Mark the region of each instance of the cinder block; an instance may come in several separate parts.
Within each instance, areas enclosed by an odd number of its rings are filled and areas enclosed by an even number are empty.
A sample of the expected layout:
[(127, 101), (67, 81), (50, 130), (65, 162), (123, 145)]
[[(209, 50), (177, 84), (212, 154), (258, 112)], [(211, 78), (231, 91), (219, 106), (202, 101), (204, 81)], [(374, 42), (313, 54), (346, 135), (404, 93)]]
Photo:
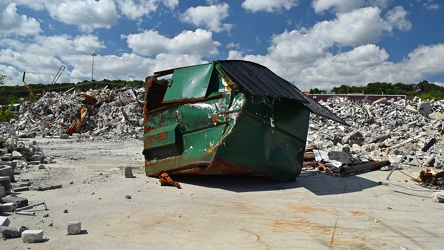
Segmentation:
[(1, 216), (0, 216), (0, 226), (9, 226), (10, 222), (11, 221), (7, 218), (9, 217)]
[(8, 203), (14, 203), (17, 208), (19, 208), (23, 207), (28, 206), (28, 202), (27, 198), (23, 197), (11, 196), (7, 196), (2, 198), (1, 198), (3, 202)]
[(0, 212), (13, 212), (15, 209), (15, 203), (2, 203), (4, 204), (0, 204)]
[(39, 242), (43, 241), (44, 230), (26, 230), (22, 233), (21, 237), (24, 243), (30, 243)]
[(81, 222), (77, 221), (75, 222), (69, 222), (67, 226), (68, 226), (68, 235), (71, 235), (80, 234), (81, 230)]
[(128, 166), (126, 167), (125, 168), (125, 177), (128, 178), (133, 178), (135, 177), (132, 172), (132, 168)]
[(5, 193), (8, 194), (9, 194), (11, 190), (11, 186), (10, 182), (11, 184), (10, 177), (8, 176), (0, 176), (0, 186), (3, 186), (5, 190)]
[(67, 134), (61, 134), (60, 137), (60, 139), (69, 139), (69, 135)]

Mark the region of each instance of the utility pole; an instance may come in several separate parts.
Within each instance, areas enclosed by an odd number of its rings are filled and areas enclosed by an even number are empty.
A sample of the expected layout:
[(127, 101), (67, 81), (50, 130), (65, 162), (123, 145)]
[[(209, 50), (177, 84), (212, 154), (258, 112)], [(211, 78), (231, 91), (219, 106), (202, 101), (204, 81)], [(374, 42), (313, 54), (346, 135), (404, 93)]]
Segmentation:
[(91, 90), (93, 87), (93, 81), (94, 77), (93, 79), (94, 73), (94, 57), (98, 55), (94, 52), (89, 54), (92, 56), (92, 69), (91, 84)]

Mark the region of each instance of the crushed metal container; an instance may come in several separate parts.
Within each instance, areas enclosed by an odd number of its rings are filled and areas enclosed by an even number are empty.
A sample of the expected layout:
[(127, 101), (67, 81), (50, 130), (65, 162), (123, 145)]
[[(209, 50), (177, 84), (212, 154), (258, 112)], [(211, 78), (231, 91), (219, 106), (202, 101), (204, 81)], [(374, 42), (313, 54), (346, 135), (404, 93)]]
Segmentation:
[[(341, 119), (305, 95), (297, 88), (265, 67), (256, 63), (237, 60), (220, 60), (205, 64), (179, 68), (156, 72), (151, 76), (146, 78), (146, 96), (144, 106), (144, 153), (146, 176), (159, 176), (165, 172), (172, 174), (260, 174), (289, 180), (293, 180), (301, 173), (309, 121), (310, 111), (343, 124), (346, 124)], [(165, 77), (172, 74), (171, 78)]]

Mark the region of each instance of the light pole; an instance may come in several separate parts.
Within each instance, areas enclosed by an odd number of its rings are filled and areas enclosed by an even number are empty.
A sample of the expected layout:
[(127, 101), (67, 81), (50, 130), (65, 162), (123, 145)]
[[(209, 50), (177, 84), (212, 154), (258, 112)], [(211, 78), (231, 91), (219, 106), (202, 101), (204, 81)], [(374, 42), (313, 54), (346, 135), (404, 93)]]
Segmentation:
[(94, 52), (95, 53), (90, 53), (90, 54), (92, 57), (92, 69), (91, 84), (91, 90), (93, 86), (94, 67), (94, 57), (98, 55)]

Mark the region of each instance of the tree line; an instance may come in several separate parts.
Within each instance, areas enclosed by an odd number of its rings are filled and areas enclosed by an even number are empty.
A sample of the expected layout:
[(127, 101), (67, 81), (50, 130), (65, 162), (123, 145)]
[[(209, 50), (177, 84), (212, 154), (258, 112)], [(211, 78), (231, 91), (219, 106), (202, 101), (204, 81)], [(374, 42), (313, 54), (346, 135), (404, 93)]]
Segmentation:
[[(330, 91), (339, 94), (357, 93), (370, 94), (403, 95), (410, 96), (418, 96), (423, 99), (436, 100), (440, 100), (444, 99), (444, 87), (430, 83), (425, 80), (416, 84), (412, 84), (377, 82), (369, 83), (365, 86), (358, 86), (342, 85), (334, 88)], [(145, 82), (141, 80), (125, 81), (127, 80), (111, 80), (105, 79), (101, 81), (84, 81), (76, 83), (37, 84), (27, 84), (37, 99), (47, 91), (64, 92), (72, 89), (81, 92), (85, 92), (92, 88), (94, 89), (107, 87), (117, 89), (127, 87), (145, 87)], [(22, 103), (25, 101), (33, 101), (32, 95), (24, 85), (8, 86), (4, 86), (3, 80), (5, 76), (0, 74), (0, 105), (8, 105), (14, 103)], [(310, 94), (316, 94), (327, 93), (327, 91), (316, 88), (309, 91)]]
[[(358, 86), (342, 85), (338, 87), (334, 87), (331, 91), (337, 94), (350, 94), (354, 93), (361, 94), (374, 94), (395, 95), (418, 96), (423, 99), (434, 100), (440, 100), (444, 99), (444, 87), (434, 84), (428, 82), (425, 80), (416, 84), (408, 84), (398, 83), (394, 84), (385, 82), (377, 82), (369, 83), (365, 86)], [(317, 94), (328, 93), (324, 90), (320, 90), (317, 88), (313, 89), (310, 89), (309, 94)]]

